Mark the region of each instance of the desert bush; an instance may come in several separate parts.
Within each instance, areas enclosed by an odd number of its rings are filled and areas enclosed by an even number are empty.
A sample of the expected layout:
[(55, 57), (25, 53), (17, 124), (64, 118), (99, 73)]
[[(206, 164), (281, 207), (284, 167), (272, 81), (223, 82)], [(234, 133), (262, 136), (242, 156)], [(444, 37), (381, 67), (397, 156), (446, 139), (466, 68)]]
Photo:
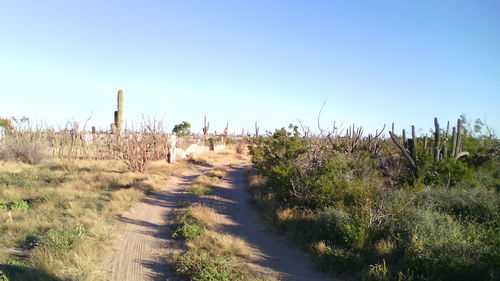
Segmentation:
[(168, 136), (165, 134), (162, 121), (143, 119), (139, 125), (138, 129), (123, 133), (117, 139), (116, 147), (120, 159), (123, 160), (129, 171), (134, 172), (139, 172), (144, 173), (150, 161), (161, 159), (165, 159), (168, 151)]
[(12, 210), (28, 210), (30, 206), (29, 206), (28, 202), (27, 202), (23, 200), (11, 200), (4, 204), (0, 204), (0, 207), (4, 206), (6, 208)]
[(455, 216), (461, 219), (473, 221), (480, 223), (491, 222), (498, 222), (500, 218), (500, 200), (495, 191), (484, 187), (477, 187), (473, 188), (427, 188), (420, 194), (418, 200), (420, 205), (429, 207)]
[(231, 263), (227, 257), (223, 256), (213, 256), (206, 252), (203, 251), (199, 252), (187, 252), (179, 256), (176, 261), (176, 273), (180, 275), (190, 276), (190, 280), (197, 281), (229, 281), (242, 280), (242, 276), (231, 266)]
[[(499, 205), (498, 194), (499, 186), (498, 141), (464, 136), (464, 148), (471, 152), (470, 157), (453, 158), (445, 157), (437, 162), (421, 143), (416, 149), (415, 168), (410, 167), (391, 147), (379, 141), (377, 149), (363, 145), (358, 133), (343, 138), (319, 137), (299, 133), (296, 127), (291, 126), (289, 131), (282, 129), (266, 138), (255, 138), (250, 147), (254, 168), (261, 178), (259, 185), (254, 185), (251, 189), (256, 206), (272, 216), (271, 222), (276, 224), (277, 229), (310, 248), (319, 259), (322, 268), (339, 272), (350, 272), (363, 280), (497, 280), (499, 276)], [(311, 213), (307, 220), (302, 220), (299, 215), (304, 209)], [(252, 175), (249, 180), (257, 178)]]
[(257, 171), (266, 177), (274, 195), (277, 200), (293, 205), (299, 205), (314, 208), (321, 208), (331, 206), (354, 205), (358, 202), (364, 202), (375, 195), (374, 188), (381, 182), (379, 178), (381, 174), (376, 169), (375, 163), (367, 153), (363, 152), (347, 154), (326, 150), (324, 146), (313, 141), (309, 146), (307, 138), (302, 138), (295, 127), (293, 132), (288, 132), (284, 129), (278, 130), (270, 137), (266, 139), (261, 138), (255, 139), (251, 149), (252, 160)]
[(444, 280), (487, 280), (496, 273), (498, 262), (498, 254), (491, 253), (499, 239), (490, 240), (484, 236), (486, 232), (480, 225), (462, 224), (449, 215), (429, 210), (415, 209), (400, 219), (398, 224), (394, 224), (394, 235), (401, 241), (400, 245), (404, 252), (403, 257), (400, 261), (400, 265), (404, 268), (410, 270), (416, 274), (417, 279)]
[(48, 251), (55, 255), (62, 254), (73, 248), (85, 235), (85, 228), (80, 223), (72, 228), (51, 229), (43, 235), (38, 243), (45, 251)]
[(202, 234), (206, 229), (206, 228), (202, 223), (191, 216), (191, 210), (183, 210), (185, 211), (180, 211), (176, 213), (172, 219), (172, 237), (178, 239), (192, 239)]
[(319, 239), (328, 241), (337, 245), (342, 245), (349, 248), (360, 249), (364, 247), (368, 239), (368, 235), (366, 226), (354, 219), (347, 213), (341, 210), (330, 208), (320, 213), (317, 223), (318, 225), (318, 233)]
[(7, 134), (4, 138), (0, 139), (0, 160), (11, 161), (15, 160), (30, 164), (37, 164), (50, 159), (52, 155), (48, 142), (40, 139), (32, 139), (27, 135), (19, 134)]
[(240, 141), (238, 141), (235, 146), (235, 150), (237, 154), (244, 154), (245, 152), (245, 145)]
[(202, 234), (205, 230), (205, 229), (202, 225), (191, 222), (186, 221), (182, 221), (180, 226), (176, 229), (173, 235), (174, 238), (187, 239), (192, 239)]

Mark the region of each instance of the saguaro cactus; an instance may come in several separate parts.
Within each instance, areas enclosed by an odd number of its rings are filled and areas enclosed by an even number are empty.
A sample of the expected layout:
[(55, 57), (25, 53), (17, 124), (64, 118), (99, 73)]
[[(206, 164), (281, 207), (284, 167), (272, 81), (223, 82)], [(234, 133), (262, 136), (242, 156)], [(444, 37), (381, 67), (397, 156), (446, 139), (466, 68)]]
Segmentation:
[(116, 124), (117, 130), (119, 133), (122, 132), (123, 126), (123, 91), (121, 90), (119, 90), (117, 96), (117, 120)]
[(203, 133), (206, 140), (207, 138), (207, 137), (209, 130), (210, 123), (206, 121), (208, 120), (207, 119), (205, 115), (204, 117), (204, 122)]
[(462, 128), (461, 121), (462, 120), (458, 119), (457, 123), (456, 142), (452, 148), (452, 151), (454, 151), (454, 155), (455, 159), (457, 159), (463, 156), (468, 156), (469, 154), (469, 152), (461, 150), (461, 141), (462, 143), (461, 134), (461, 130)]
[(111, 124), (111, 127), (112, 133), (119, 135), (122, 132), (123, 128), (123, 91), (119, 90), (117, 94), (117, 109), (114, 113), (114, 123)]
[(459, 118), (457, 121), (457, 128), (456, 141), (454, 149), (453, 147), (454, 152), (454, 156), (457, 157), (459, 155), (460, 151), (461, 133), (461, 121)]
[(258, 124), (259, 123), (255, 122), (255, 137), (258, 137), (259, 135), (259, 129)]
[(406, 137), (406, 132), (404, 128), (402, 131), (402, 135), (403, 147), (408, 148), (407, 138)]
[(228, 126), (228, 122), (224, 130), (224, 137), (227, 138), (229, 133), (228, 128), (229, 124)]
[(440, 144), (440, 135), (438, 119), (436, 118), (434, 118), (434, 124), (435, 128), (434, 137), (434, 160), (437, 161), (439, 160), (439, 156), (440, 150), (439, 146)]
[(415, 126), (412, 125), (411, 128), (411, 132), (412, 138), (410, 139), (408, 139), (408, 148), (410, 152), (410, 157), (411, 155), (412, 159), (416, 159), (416, 154), (415, 149), (416, 143)]

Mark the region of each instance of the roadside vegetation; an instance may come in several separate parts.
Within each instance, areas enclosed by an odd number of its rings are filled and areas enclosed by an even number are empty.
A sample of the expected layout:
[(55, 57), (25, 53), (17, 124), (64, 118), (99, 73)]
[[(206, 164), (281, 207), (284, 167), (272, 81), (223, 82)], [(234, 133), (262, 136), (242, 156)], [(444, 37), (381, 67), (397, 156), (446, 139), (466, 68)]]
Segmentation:
[(250, 148), (254, 169), (249, 178), (255, 205), (277, 230), (309, 250), (316, 258), (321, 268), (337, 275), (350, 276), (360, 280), (500, 280), (500, 200), (498, 194), (500, 187), (500, 143), (481, 121), (469, 125), (463, 117), (458, 123), (458, 128), (440, 129), (437, 120), (431, 137), (424, 136), (407, 138), (404, 133), (398, 136), (391, 130), (392, 140), (379, 137), (382, 131), (362, 138), (362, 128), (352, 127), (340, 134), (336, 130), (316, 136), (307, 131), (299, 133), (298, 127), (290, 126), (289, 131), (283, 128), (266, 137), (255, 138)]
[(57, 132), (49, 128), (44, 129), (31, 126), (27, 118), (17, 119), (1, 119), (2, 135), (0, 139), (0, 280), (103, 280), (103, 274), (96, 265), (99, 257), (113, 241), (112, 226), (118, 216), (144, 197), (149, 192), (160, 188), (172, 174), (179, 173), (191, 165), (185, 161), (168, 165), (165, 160), (165, 136), (160, 133), (158, 121), (144, 126), (141, 139), (135, 134), (114, 134), (93, 132), (90, 136), (79, 130), (77, 123), (70, 129)]
[[(146, 173), (136, 173), (128, 172), (126, 166), (120, 161), (51, 160), (37, 165), (0, 161), (0, 269), (8, 280), (49, 280), (53, 277), (63, 280), (101, 280), (96, 263), (97, 259), (112, 242), (111, 227), (116, 217), (144, 197), (146, 193), (160, 187), (170, 175), (183, 169), (184, 163), (178, 163), (176, 168), (163, 162), (153, 162)], [(39, 271), (45, 273), (40, 276)]]

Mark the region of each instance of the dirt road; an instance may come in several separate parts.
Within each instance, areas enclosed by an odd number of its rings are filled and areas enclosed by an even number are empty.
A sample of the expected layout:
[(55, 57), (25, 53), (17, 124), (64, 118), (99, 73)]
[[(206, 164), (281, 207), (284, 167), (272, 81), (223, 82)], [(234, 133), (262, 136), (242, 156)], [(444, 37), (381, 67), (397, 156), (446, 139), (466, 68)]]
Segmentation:
[(116, 227), (117, 243), (111, 252), (104, 259), (102, 266), (108, 281), (179, 280), (173, 273), (173, 271), (161, 258), (168, 250), (169, 238), (166, 231), (166, 217), (169, 212), (178, 207), (178, 203), (183, 201), (186, 195), (184, 191), (185, 186), (189, 184), (191, 178), (195, 177), (201, 173), (198, 169), (187, 172), (181, 177), (172, 177), (161, 191), (155, 192), (123, 215)]
[(229, 169), (224, 182), (214, 195), (200, 198), (193, 198), (184, 193), (184, 189), (195, 177), (203, 172), (206, 168), (189, 171), (178, 177), (172, 178), (162, 191), (153, 194), (122, 217), (118, 230), (119, 236), (119, 242), (106, 259), (104, 265), (108, 273), (108, 279), (112, 281), (173, 280), (180, 280), (174, 275), (172, 269), (159, 257), (169, 252), (168, 246), (169, 241), (165, 234), (166, 216), (171, 210), (178, 207), (178, 203), (186, 200), (197, 201), (214, 209), (232, 223), (224, 225), (222, 230), (245, 240), (251, 246), (259, 251), (262, 259), (256, 263), (277, 273), (280, 280), (302, 280), (306, 281), (323, 280), (334, 280), (312, 269), (308, 256), (301, 250), (291, 247), (284, 241), (274, 235), (261, 224), (256, 214), (249, 204), (249, 194), (246, 189), (245, 167), (249, 162), (240, 162), (238, 167)]

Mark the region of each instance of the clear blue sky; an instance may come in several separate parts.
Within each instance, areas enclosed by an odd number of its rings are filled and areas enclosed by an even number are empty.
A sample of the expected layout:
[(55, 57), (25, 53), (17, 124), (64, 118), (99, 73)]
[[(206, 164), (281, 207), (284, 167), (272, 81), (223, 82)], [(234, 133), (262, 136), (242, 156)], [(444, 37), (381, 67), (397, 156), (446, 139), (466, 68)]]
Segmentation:
[(284, 126), (299, 119), (313, 127), (322, 104), (326, 100), (322, 118), (324, 128), (334, 120), (346, 124), (362, 124), (368, 131), (395, 120), (397, 129), (414, 124), (425, 132), (431, 127), (435, 115), (442, 121), (455, 119), (464, 112), (471, 119), (486, 117), (488, 123), (498, 131), (500, 126), (500, 1), (313, 1), (190, 1), (0, 1), (0, 116), (26, 116), (53, 124), (62, 124), (69, 120), (84, 121), (93, 110), (91, 124), (107, 129), (112, 121), (116, 103), (116, 91), (122, 88), (125, 94), (125, 116), (128, 122), (136, 121), (143, 114), (164, 119), (170, 128), (184, 119), (192, 123), (194, 131), (200, 131), (204, 115), (208, 116), (213, 128), (220, 132), (228, 121), (231, 131), (241, 132), (242, 127), (253, 130), (254, 121), (258, 121), (262, 131)]

